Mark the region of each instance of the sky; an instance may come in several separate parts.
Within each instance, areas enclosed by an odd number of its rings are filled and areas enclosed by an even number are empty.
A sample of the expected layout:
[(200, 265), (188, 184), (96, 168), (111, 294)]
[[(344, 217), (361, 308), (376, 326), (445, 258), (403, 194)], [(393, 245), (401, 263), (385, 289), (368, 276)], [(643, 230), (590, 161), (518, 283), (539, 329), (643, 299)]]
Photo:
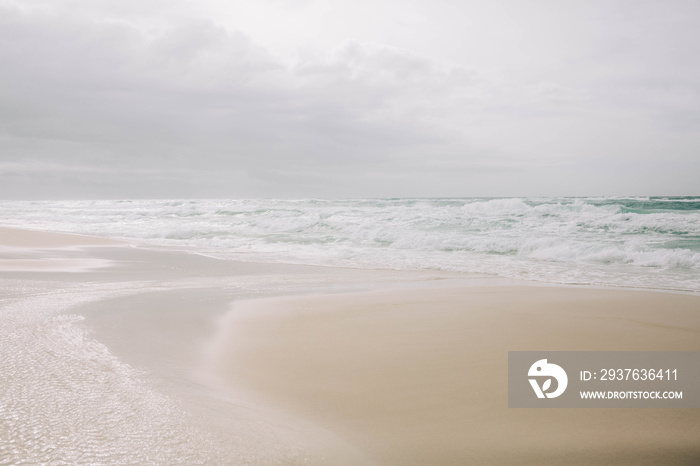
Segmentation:
[(0, 199), (410, 197), (700, 195), (700, 1), (425, 0), (258, 0), (254, 1), (176, 0), (0, 0)]

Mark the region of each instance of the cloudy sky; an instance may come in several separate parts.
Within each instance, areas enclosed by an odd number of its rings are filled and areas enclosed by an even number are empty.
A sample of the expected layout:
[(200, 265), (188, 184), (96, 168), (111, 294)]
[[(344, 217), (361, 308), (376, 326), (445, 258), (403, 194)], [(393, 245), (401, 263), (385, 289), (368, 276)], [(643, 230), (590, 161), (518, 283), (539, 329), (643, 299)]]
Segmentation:
[(0, 198), (329, 197), (624, 195), (700, 195), (700, 1), (537, 0), (233, 0), (0, 0)]

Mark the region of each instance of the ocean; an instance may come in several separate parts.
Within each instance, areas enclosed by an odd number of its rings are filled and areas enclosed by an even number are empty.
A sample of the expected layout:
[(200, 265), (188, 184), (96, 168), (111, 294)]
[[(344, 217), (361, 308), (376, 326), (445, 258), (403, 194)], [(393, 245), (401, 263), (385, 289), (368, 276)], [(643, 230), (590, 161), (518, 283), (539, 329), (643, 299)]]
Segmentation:
[(481, 273), (553, 283), (700, 292), (700, 197), (589, 197), (575, 198), (547, 198), (314, 199), (287, 200), (265, 199), (228, 200), (115, 200), (49, 201), (0, 201), (0, 223), (6, 226), (118, 238), (144, 245), (154, 245), (227, 259), (366, 268), (425, 269)]

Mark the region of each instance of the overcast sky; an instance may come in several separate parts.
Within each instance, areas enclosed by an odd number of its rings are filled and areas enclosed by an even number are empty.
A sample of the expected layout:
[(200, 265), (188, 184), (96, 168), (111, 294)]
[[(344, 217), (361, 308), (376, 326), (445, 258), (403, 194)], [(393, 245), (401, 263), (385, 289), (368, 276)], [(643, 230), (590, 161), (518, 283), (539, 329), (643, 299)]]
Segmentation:
[(690, 1), (306, 0), (191, 1), (179, 0), (0, 0), (0, 198), (348, 197), (624, 195), (700, 195), (700, 1)]

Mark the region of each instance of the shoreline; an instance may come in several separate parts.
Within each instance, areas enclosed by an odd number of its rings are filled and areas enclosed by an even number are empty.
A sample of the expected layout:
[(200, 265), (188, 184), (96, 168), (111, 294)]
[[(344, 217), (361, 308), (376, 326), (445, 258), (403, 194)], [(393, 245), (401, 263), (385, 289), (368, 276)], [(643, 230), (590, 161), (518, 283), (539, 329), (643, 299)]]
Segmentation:
[[(59, 297), (58, 285), (76, 296), (74, 302), (37, 320), (39, 333), (46, 319), (58, 319), (68, 333), (83, 332), (82, 344), (64, 343), (77, 351), (86, 351), (97, 344), (136, 372), (134, 381), (179, 407), (161, 410), (178, 414), (192, 430), (177, 433), (186, 437), (162, 451), (165, 462), (184, 445), (199, 445), (187, 454), (207, 462), (315, 464), (449, 464), (467, 461), (477, 464), (543, 464), (580, 463), (652, 464), (671, 454), (677, 463), (700, 459), (700, 451), (690, 437), (700, 418), (696, 410), (510, 410), (502, 404), (505, 389), (503, 365), (508, 350), (548, 349), (700, 350), (700, 296), (681, 293), (559, 285), (460, 273), (355, 269), (230, 261), (179, 252), (127, 247), (128, 243), (91, 244), (90, 237), (44, 233), (20, 248), (0, 248), (0, 279), (9, 301), (25, 304), (27, 317), (38, 311), (32, 297), (37, 293)], [(63, 391), (39, 372), (35, 384), (47, 388), (50, 399), (60, 403)], [(37, 260), (32, 270), (1, 267), (2, 261), (25, 260)], [(74, 267), (53, 269), (44, 263), (56, 255), (72, 262)], [(69, 373), (76, 361), (89, 360), (87, 351), (63, 360)], [(28, 323), (14, 318), (4, 322), (8, 332)], [(99, 391), (99, 370), (84, 382)], [(101, 263), (100, 267), (76, 267), (80, 260)], [(41, 342), (29, 339), (24, 344), (41, 352)], [(134, 447), (142, 456), (149, 448), (135, 442)], [(118, 405), (115, 410), (133, 411), (136, 407)], [(109, 431), (112, 427), (98, 424), (95, 428)], [(16, 438), (13, 429), (4, 438)]]
[(365, 267), (348, 265), (322, 264), (288, 261), (290, 262), (275, 262), (248, 258), (220, 256), (214, 253), (197, 251), (185, 246), (163, 245), (141, 240), (121, 238), (117, 239), (56, 231), (34, 230), (23, 229), (15, 226), (0, 226), (0, 248), (3, 244), (2, 233), (26, 232), (30, 234), (37, 233), (36, 238), (43, 238), (50, 241), (50, 235), (56, 235), (59, 241), (69, 242), (74, 241), (83, 242), (82, 246), (99, 245), (127, 245), (144, 250), (178, 253), (191, 254), (221, 261), (257, 264), (266, 264), (272, 267), (280, 266), (305, 267), (336, 270), (336, 269), (364, 271), (384, 271), (388, 273), (430, 273), (450, 275), (465, 279), (472, 279), (476, 277), (481, 277), (512, 282), (518, 284), (537, 286), (565, 287), (641, 291), (680, 294), (695, 296), (700, 296), (700, 289), (684, 288), (666, 288), (650, 286), (626, 285), (611, 283), (569, 282), (555, 282), (544, 279), (515, 277), (484, 272), (458, 271), (426, 268)]
[(25, 229), (13, 227), (0, 226), (0, 246), (8, 247), (27, 248), (46, 248), (77, 247), (75, 246), (85, 247), (90, 246), (123, 245), (128, 244), (123, 241), (108, 238), (70, 233)]

